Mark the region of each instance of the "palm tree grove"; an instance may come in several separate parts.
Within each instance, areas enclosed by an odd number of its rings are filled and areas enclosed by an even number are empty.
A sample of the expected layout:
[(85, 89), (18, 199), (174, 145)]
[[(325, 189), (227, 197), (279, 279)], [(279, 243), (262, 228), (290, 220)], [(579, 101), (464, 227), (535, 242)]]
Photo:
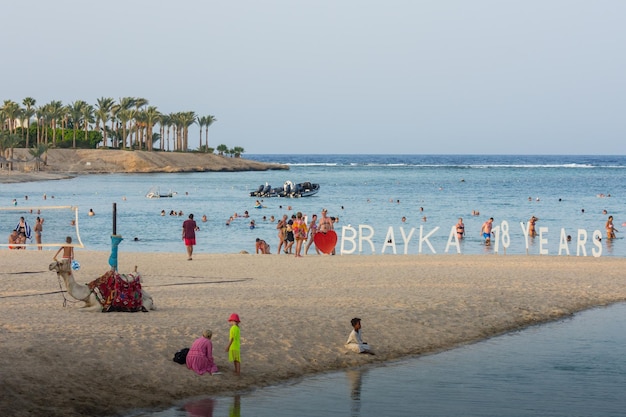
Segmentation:
[[(13, 152), (14, 148), (27, 148), (38, 168), (41, 162), (46, 163), (45, 154), (49, 148), (95, 149), (100, 148), (130, 150), (213, 153), (216, 149), (219, 155), (228, 155), (232, 157), (240, 157), (244, 149), (238, 146), (230, 148), (222, 143), (214, 148), (209, 146), (209, 127), (218, 120), (213, 115), (199, 116), (192, 111), (163, 114), (145, 98), (123, 97), (117, 101), (108, 97), (99, 97), (94, 105), (78, 100), (65, 105), (60, 101), (54, 101), (38, 106), (34, 97), (25, 97), (20, 104), (12, 100), (5, 100), (0, 108), (0, 162), (12, 170)], [(194, 150), (189, 148), (189, 127), (195, 124), (199, 125), (199, 147)]]

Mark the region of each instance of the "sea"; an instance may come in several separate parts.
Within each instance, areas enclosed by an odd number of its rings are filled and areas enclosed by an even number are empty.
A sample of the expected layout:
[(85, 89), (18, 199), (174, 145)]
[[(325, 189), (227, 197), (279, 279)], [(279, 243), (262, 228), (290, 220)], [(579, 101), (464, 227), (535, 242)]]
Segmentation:
[[(277, 240), (276, 219), (299, 211), (309, 216), (326, 208), (330, 216), (336, 218), (337, 256), (389, 256), (445, 254), (553, 256), (626, 256), (623, 234), (626, 227), (626, 156), (522, 155), (293, 155), (245, 155), (249, 159), (288, 165), (289, 170), (254, 172), (221, 172), (158, 174), (103, 174), (78, 176), (72, 179), (0, 185), (0, 224), (8, 235), (22, 215), (33, 226), (37, 216), (44, 218), (44, 250), (54, 250), (69, 236), (86, 249), (109, 251), (112, 232), (123, 236), (119, 257), (143, 252), (186, 252), (181, 239), (181, 223), (193, 212), (198, 224), (196, 253), (225, 253), (254, 252), (255, 237), (266, 240), (275, 252)], [(508, 334), (441, 353), (396, 362), (309, 377), (281, 385), (224, 396), (189, 399), (166, 410), (133, 410), (127, 415), (135, 417), (232, 416), (361, 416), (613, 416), (626, 415), (626, 304), (584, 311), (570, 318)], [(265, 198), (258, 210), (250, 193), (261, 185), (281, 186), (287, 181), (320, 183), (320, 193), (306, 198)], [(495, 234), (489, 247), (485, 245), (480, 233), (482, 224), (493, 216)], [(537, 217), (538, 236), (528, 239), (524, 231), (531, 216)], [(461, 216), (467, 234), (457, 243), (451, 230)], [(617, 239), (605, 239), (605, 223), (613, 215)], [(154, 187), (173, 196), (156, 199), (145, 198)]]
[[(329, 216), (336, 218), (335, 229), (338, 234), (337, 253), (341, 255), (468, 254), (518, 254), (560, 256), (626, 256), (622, 229), (626, 228), (626, 156), (507, 155), (274, 155), (245, 155), (248, 159), (287, 165), (290, 169), (255, 172), (226, 172), (80, 175), (72, 179), (0, 185), (0, 223), (8, 235), (23, 215), (32, 227), (38, 215), (44, 219), (43, 242), (52, 245), (43, 249), (51, 250), (71, 235), (74, 243), (90, 250), (110, 250), (111, 233), (123, 236), (120, 252), (184, 252), (181, 236), (181, 223), (192, 213), (200, 228), (194, 253), (225, 253), (254, 252), (256, 237), (266, 240), (275, 252), (278, 242), (276, 221), (286, 213), (289, 217), (299, 211), (308, 217), (326, 207)], [(319, 194), (304, 198), (266, 198), (260, 201), (262, 208), (255, 208), (256, 199), (249, 194), (261, 185), (282, 186), (286, 181), (319, 183)], [(493, 216), (495, 236), (490, 247), (485, 246), (480, 232), (482, 224)], [(618, 239), (605, 239), (605, 225), (609, 215), (613, 217)], [(466, 231), (465, 238), (457, 243), (451, 230), (461, 217)], [(531, 216), (537, 217), (537, 237), (528, 239), (524, 231)], [(145, 195), (154, 188), (173, 197), (150, 199)]]

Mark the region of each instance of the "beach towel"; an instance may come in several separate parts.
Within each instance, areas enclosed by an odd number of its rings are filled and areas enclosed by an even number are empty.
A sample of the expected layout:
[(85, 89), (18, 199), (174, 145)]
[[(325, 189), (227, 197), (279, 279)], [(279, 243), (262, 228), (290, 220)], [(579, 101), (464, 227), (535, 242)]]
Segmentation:
[[(24, 225), (24, 233), (27, 239), (32, 240), (31, 235), (32, 237), (32, 232), (31, 228), (25, 220)], [(20, 232), (21, 225), (18, 223), (14, 230)]]

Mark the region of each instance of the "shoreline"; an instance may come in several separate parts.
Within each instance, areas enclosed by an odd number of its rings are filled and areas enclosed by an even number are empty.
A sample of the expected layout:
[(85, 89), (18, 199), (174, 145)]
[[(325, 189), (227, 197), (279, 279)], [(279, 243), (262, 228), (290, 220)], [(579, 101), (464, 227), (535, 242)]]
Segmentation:
[(70, 179), (75, 177), (76, 175), (65, 174), (44, 172), (26, 172), (14, 171), (10, 172), (4, 171), (0, 171), (0, 184), (20, 183), (42, 181), (48, 181)]
[[(3, 415), (100, 416), (127, 413), (137, 409), (160, 409), (194, 396), (223, 394), (262, 387), (315, 374), (439, 352), (529, 326), (556, 320), (583, 310), (626, 300), (626, 292), (620, 272), (626, 265), (626, 259), (487, 255), (411, 255), (399, 257), (368, 255), (292, 258), (255, 255), (226, 255), (198, 254), (188, 263), (184, 253), (120, 253), (120, 273), (129, 272), (137, 264), (142, 275), (144, 288), (153, 296), (158, 310), (134, 314), (77, 311), (72, 303), (64, 309), (56, 274), (47, 270), (52, 257), (48, 251), (6, 251), (2, 253), (4, 267), (1, 273), (0, 312), (5, 319), (0, 331), (0, 341), (5, 348), (0, 362), (2, 369), (0, 411)], [(190, 345), (206, 327), (213, 329), (214, 356), (223, 376), (199, 376), (172, 361), (173, 352)], [(241, 315), (242, 355), (242, 377), (235, 377), (224, 350), (228, 336), (227, 318), (233, 311)], [(109, 252), (76, 251), (81, 267), (75, 274), (77, 282), (89, 282), (106, 272)], [(348, 320), (355, 316), (363, 319), (364, 338), (375, 348), (376, 356), (352, 354), (342, 346), (351, 328)]]

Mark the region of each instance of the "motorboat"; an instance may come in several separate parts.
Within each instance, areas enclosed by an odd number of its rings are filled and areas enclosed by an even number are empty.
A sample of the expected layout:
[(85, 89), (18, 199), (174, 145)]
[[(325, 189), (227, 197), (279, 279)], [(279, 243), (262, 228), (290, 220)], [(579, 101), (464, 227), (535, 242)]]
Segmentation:
[(294, 183), (291, 181), (286, 181), (283, 186), (274, 188), (269, 184), (261, 185), (255, 190), (249, 193), (251, 197), (262, 197), (260, 198), (277, 197), (293, 198), (308, 197), (317, 194), (320, 188), (319, 184), (308, 182), (298, 183)]
[(171, 189), (168, 193), (163, 193), (161, 192), (159, 187), (152, 187), (145, 196), (150, 199), (161, 198), (170, 198), (177, 193), (172, 192)]

